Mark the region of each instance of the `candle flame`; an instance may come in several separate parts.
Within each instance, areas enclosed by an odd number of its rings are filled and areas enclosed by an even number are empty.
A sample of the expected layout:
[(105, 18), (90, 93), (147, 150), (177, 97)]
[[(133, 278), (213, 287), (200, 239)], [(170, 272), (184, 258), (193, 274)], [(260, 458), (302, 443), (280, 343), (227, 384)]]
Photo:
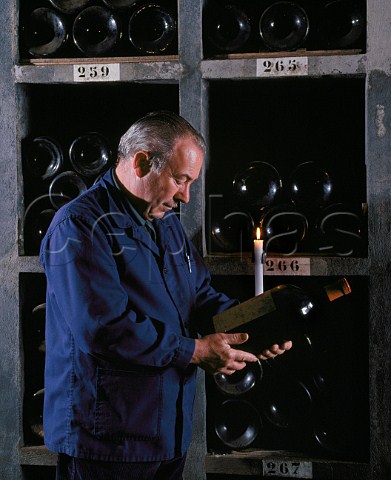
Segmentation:
[(257, 227), (256, 232), (256, 239), (259, 240), (260, 240), (261, 235), (260, 234), (260, 229), (261, 228)]

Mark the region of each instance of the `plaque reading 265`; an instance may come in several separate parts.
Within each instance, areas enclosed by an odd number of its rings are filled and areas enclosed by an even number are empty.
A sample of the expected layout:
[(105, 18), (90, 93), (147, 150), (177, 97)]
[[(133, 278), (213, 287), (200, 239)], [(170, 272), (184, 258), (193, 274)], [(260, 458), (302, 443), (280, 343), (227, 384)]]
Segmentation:
[(257, 59), (256, 74), (259, 77), (288, 76), (301, 76), (308, 75), (308, 57), (281, 57), (279, 58), (263, 58)]

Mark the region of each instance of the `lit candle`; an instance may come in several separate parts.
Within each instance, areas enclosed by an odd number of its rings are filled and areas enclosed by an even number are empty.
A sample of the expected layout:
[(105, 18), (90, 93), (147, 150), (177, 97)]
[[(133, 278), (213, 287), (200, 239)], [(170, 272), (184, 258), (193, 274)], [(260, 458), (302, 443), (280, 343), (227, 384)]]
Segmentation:
[(255, 272), (255, 295), (258, 295), (264, 292), (263, 283), (263, 240), (260, 239), (260, 228), (256, 228), (256, 238), (254, 241), (254, 250)]

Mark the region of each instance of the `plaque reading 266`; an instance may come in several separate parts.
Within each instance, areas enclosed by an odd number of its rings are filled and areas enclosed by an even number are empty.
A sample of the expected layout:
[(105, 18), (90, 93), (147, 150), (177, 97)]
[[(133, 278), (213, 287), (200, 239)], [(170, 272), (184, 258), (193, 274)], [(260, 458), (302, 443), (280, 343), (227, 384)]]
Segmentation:
[(267, 256), (264, 261), (264, 275), (310, 275), (310, 257), (297, 257), (299, 258), (290, 257), (280, 258), (282, 257), (272, 258)]
[(308, 75), (308, 57), (281, 57), (279, 58), (263, 58), (257, 59), (256, 74), (259, 77), (291, 76), (301, 76)]

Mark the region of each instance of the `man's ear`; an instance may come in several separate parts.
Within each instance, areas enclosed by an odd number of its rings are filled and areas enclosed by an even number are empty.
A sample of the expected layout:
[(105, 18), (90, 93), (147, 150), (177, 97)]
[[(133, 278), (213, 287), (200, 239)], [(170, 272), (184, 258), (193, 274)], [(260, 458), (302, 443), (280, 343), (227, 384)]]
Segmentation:
[(134, 155), (133, 162), (133, 167), (137, 176), (140, 178), (144, 177), (146, 175), (150, 172), (151, 168), (151, 163), (148, 156), (148, 153), (143, 151), (139, 151)]

